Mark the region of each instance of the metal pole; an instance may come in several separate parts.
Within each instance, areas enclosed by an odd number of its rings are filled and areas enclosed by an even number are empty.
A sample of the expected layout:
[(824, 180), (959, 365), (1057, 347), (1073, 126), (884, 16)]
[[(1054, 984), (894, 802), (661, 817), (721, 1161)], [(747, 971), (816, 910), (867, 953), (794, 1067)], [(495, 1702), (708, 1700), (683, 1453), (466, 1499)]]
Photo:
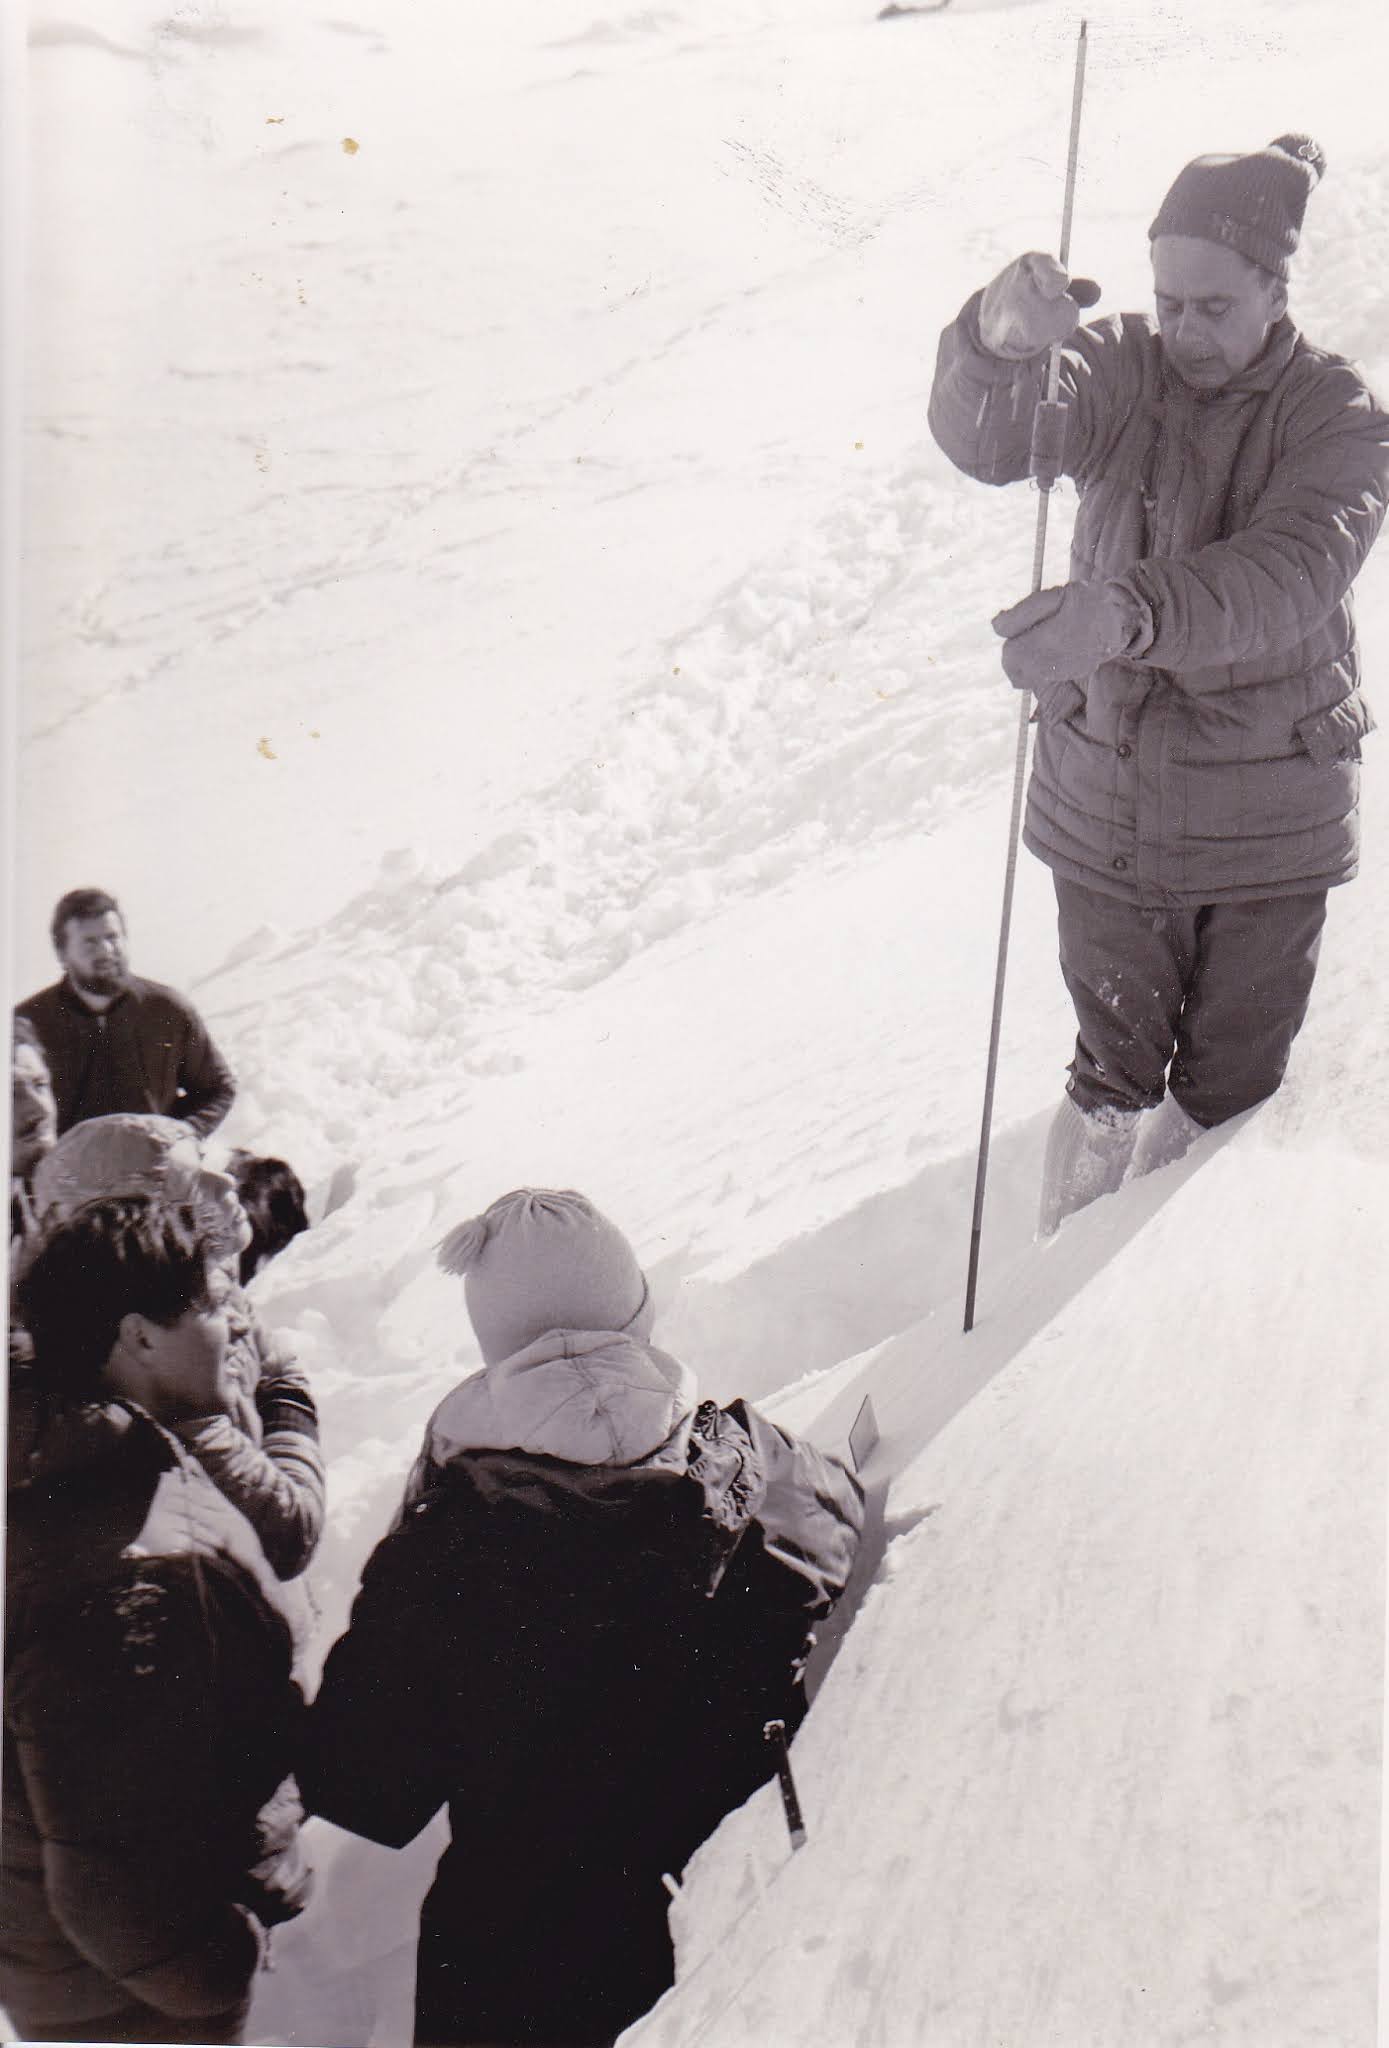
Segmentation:
[(796, 1850), (805, 1845), (807, 1834), (791, 1769), (785, 1723), (782, 1719), (772, 1719), (764, 1725), (764, 1740), (773, 1747), (784, 1812), (792, 1849)]
[[(1025, 780), (1031, 694), (1023, 690), (1020, 703), (1007, 859), (997, 955), (992, 1016), (975, 1186), (963, 1329), (967, 1333), (973, 1329), (991, 1127), (1000, 1041), (1002, 1009)], [(1042, 589), (1050, 491), (1058, 476), (1064, 428), (1064, 406), (1058, 399), (1062, 345), (1059, 341), (1050, 347), (1045, 400), (1037, 405), (1033, 432), (1032, 471), (1039, 484), (1032, 592)], [(1058, 260), (1068, 270), (1087, 44), (1087, 23), (1082, 19), (1077, 37), (1068, 151)]]

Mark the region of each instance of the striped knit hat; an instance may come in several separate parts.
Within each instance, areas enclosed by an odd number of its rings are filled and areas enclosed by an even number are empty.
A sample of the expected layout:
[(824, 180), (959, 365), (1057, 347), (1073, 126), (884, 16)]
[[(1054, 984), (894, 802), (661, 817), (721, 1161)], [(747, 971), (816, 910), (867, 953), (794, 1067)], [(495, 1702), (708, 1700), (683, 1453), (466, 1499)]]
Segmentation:
[(1178, 174), (1149, 229), (1149, 240), (1165, 235), (1188, 236), (1229, 247), (1286, 282), (1291, 258), (1298, 245), (1307, 198), (1325, 170), (1325, 156), (1318, 144), (1304, 134), (1292, 133), (1278, 137), (1263, 150), (1244, 155), (1206, 155), (1193, 160)]

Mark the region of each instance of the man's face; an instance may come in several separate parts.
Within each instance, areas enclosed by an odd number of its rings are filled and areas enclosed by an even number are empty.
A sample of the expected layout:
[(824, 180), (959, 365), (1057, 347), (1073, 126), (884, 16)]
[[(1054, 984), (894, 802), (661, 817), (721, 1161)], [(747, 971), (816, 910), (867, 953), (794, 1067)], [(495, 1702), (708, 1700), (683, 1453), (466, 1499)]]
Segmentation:
[(12, 1051), (12, 1099), (11, 1174), (26, 1180), (41, 1157), (51, 1150), (56, 1141), (56, 1104), (47, 1067), (41, 1052), (34, 1046), (15, 1044)]
[(98, 917), (69, 919), (63, 928), (58, 954), (66, 972), (77, 991), (102, 996), (115, 996), (125, 986), (128, 974), (125, 931), (120, 915), (112, 910)]
[(1187, 384), (1200, 391), (1218, 390), (1252, 364), (1263, 351), (1271, 328), (1287, 307), (1286, 289), (1281, 281), (1247, 263), (1236, 251), (1192, 236), (1158, 236), (1152, 243), (1156, 309), (1164, 352)]
[(207, 1301), (189, 1309), (174, 1323), (164, 1326), (142, 1319), (144, 1342), (139, 1354), (143, 1380), (137, 1390), (140, 1401), (157, 1419), (170, 1424), (229, 1411), (232, 1396), (226, 1369), (228, 1343), (227, 1278), (209, 1262)]

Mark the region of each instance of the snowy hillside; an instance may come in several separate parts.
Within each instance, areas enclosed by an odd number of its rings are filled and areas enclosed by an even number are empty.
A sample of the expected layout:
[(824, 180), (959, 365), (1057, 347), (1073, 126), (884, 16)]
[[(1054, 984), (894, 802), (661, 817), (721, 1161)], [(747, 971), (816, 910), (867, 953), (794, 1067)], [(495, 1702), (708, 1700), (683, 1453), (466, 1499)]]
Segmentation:
[[(1010, 253), (1055, 242), (1075, 14), (1050, 0), (881, 22), (844, 0), (711, 0), (643, 11), (574, 0), (514, 9), (358, 0), (349, 18), (251, 0), (158, 13), (127, 0), (42, 0), (31, 9), (32, 294), (16, 981), (48, 979), (44, 922), (61, 888), (98, 880), (126, 902), (137, 965), (193, 991), (242, 1079), (226, 1138), (290, 1156), (321, 1220), (257, 1285), (316, 1378), (330, 1463), (331, 1529), (310, 1578), (327, 1649), (435, 1400), (475, 1359), (457, 1287), (432, 1266), (444, 1230), (521, 1181), (583, 1187), (628, 1231), (652, 1274), (660, 1335), (718, 1396), (743, 1393), (836, 1442), (868, 1361), (888, 1443), (911, 1454), (888, 1501), (884, 1563), (794, 1750), (811, 1840), (793, 1861), (772, 1789), (731, 1818), (693, 1863), (674, 1913), (682, 1982), (630, 2038), (656, 2048), (1362, 2047), (1375, 2039), (1384, 1600), (1389, 1062), (1382, 1025), (1389, 756), (1368, 742), (1365, 874), (1335, 897), (1313, 1012), (1276, 1103), (1038, 1248), (1030, 1241), (1040, 1147), (1071, 1045), (1048, 876), (1029, 859), (1020, 871), (977, 1330), (958, 1331), (1016, 714), (987, 619), (1028, 584), (1035, 499), (969, 485), (929, 442), (923, 409), (938, 328)], [(1146, 222), (1185, 156), (1307, 127), (1331, 159), (1310, 211), (1293, 310), (1389, 389), (1389, 215), (1380, 87), (1389, 29), (1373, 0), (1325, 13), (1308, 0), (1094, 5), (1075, 262), (1104, 281), (1106, 307), (1146, 302)], [(259, 2040), (386, 2045), (408, 2039), (409, 1931), (438, 1839), (393, 1856), (314, 1825), (320, 1899), (278, 1942), (254, 2015)], [(1389, 705), (1389, 541), (1358, 584), (1370, 697)]]

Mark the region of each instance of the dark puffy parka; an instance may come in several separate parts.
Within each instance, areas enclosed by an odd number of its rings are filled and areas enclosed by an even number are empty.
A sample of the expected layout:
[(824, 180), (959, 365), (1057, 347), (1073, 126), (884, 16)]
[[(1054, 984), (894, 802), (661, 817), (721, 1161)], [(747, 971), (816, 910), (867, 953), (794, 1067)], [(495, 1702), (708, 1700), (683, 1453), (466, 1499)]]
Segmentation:
[[(1136, 650), (1080, 683), (1060, 683), (1041, 693), (1025, 829), (1026, 844), (1062, 877), (1158, 908), (1308, 892), (1350, 879), (1357, 867), (1360, 740), (1375, 724), (1362, 694), (1350, 588), (1380, 530), (1389, 498), (1389, 420), (1351, 363), (1308, 342), (1287, 317), (1277, 321), (1258, 360), (1217, 391), (1196, 391), (1168, 364), (1153, 320), (1126, 313), (1079, 328), (1062, 351), (1061, 394), (1067, 405), (1064, 468), (1079, 492), (1070, 566), (1072, 580), (1119, 582), (1146, 621)], [(928, 417), (939, 446), (962, 471), (993, 485), (1027, 476), (1034, 404), (1043, 393), (1047, 356), (1005, 362), (980, 344), (977, 294), (942, 336)]]
[(330, 1653), (299, 1776), (310, 1809), (379, 1842), (406, 1843), (447, 1800), (453, 1837), (423, 1911), (417, 1985), (417, 2042), (605, 2043), (658, 1999), (674, 1975), (662, 1872), (675, 1876), (720, 1818), (771, 1775), (765, 1723), (779, 1717), (793, 1730), (805, 1711), (799, 1671), (811, 1626), (844, 1587), (862, 1523), (862, 1493), (848, 1472), (739, 1402), (726, 1409), (700, 1406), (677, 1455), (623, 1469), (511, 1449), (425, 1449), (399, 1522), (369, 1560), (348, 1632)]
[(296, 1840), (302, 1813), (289, 1773), (304, 1699), (292, 1674), (293, 1638), (280, 1587), (246, 1521), (169, 1434), (138, 1408), (118, 1402), (65, 1412), (49, 1426), (8, 1505), (2, 1837), (0, 1841), (0, 1999), (24, 2037), (160, 2041), (233, 2039), (261, 1953), (261, 1928), (300, 1910), (309, 1883)]

